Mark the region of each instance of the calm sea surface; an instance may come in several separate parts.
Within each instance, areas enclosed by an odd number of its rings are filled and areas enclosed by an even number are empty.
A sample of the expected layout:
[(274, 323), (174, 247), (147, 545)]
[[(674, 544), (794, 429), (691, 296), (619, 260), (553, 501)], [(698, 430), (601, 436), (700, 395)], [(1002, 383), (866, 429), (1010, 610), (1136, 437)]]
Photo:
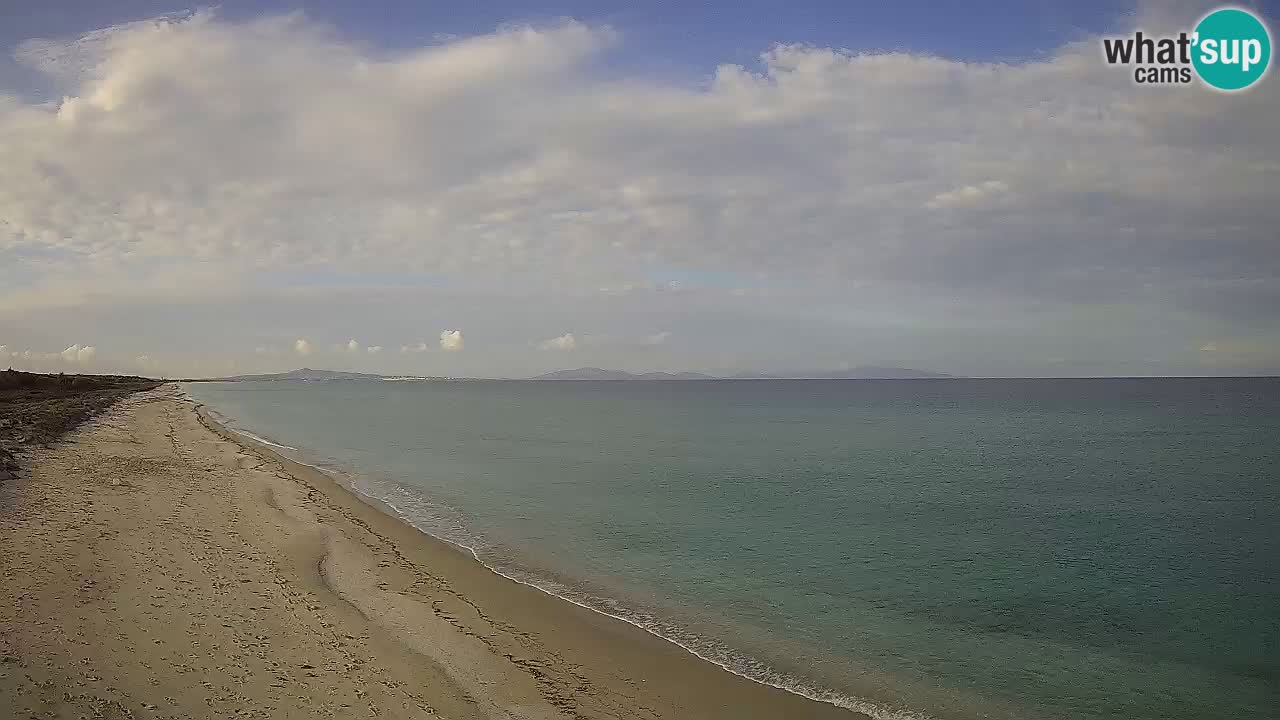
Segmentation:
[(186, 390), (239, 429), (292, 448), (300, 459), (346, 474), (360, 491), (385, 500), (422, 530), (472, 548), (483, 562), (502, 572), (648, 628), (738, 672), (888, 717), (977, 718), (1276, 718), (1280, 710), (1280, 385), (1275, 379), (607, 382), (298, 382), (190, 384)]

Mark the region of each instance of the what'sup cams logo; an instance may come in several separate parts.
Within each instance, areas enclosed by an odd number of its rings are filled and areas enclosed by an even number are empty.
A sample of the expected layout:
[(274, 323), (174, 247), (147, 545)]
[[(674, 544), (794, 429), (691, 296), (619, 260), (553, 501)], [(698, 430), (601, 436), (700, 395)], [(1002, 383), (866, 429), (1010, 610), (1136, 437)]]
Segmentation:
[(1133, 80), (1139, 84), (1191, 84), (1194, 76), (1213, 89), (1230, 92), (1243, 90), (1256, 84), (1267, 72), (1271, 54), (1271, 38), (1268, 28), (1259, 17), (1243, 9), (1230, 7), (1218, 9), (1203, 17), (1190, 33), (1184, 31), (1174, 36), (1149, 36), (1138, 30), (1133, 36), (1104, 38), (1102, 42), (1106, 62), (1111, 65), (1133, 66)]

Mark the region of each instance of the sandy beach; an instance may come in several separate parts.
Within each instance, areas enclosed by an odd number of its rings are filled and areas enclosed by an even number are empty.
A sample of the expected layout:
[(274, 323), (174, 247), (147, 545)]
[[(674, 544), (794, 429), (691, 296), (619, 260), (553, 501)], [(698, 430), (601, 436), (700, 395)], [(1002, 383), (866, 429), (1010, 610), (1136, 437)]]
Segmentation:
[(458, 549), (421, 533), (360, 500), (325, 475), (229, 435), (196, 411), (172, 385), (129, 397), (52, 448), (33, 451), (20, 478), (0, 486), (0, 596), (0, 705), (6, 717), (213, 718), (405, 717), (424, 718), (853, 718), (864, 716), (739, 678), (639, 629), (495, 575)]

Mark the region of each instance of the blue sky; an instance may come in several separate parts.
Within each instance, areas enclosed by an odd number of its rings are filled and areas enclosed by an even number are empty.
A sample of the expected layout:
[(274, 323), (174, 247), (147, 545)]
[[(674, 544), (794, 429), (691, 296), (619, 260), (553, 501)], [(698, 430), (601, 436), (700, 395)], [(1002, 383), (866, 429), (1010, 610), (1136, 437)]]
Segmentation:
[(355, 3), (228, 2), (172, 23), (128, 23), (191, 9), (159, 0), (5, 3), (0, 16), (0, 357), (45, 370), (92, 361), (92, 368), (200, 375), (284, 370), (298, 364), (401, 373), (520, 376), (580, 364), (646, 370), (745, 371), (898, 365), (977, 375), (1248, 373), (1280, 369), (1280, 246), (1276, 246), (1280, 87), (1272, 76), (1250, 92), (1230, 97), (1195, 87), (1136, 88), (1125, 70), (1101, 62), (1099, 34), (1188, 27), (1213, 2), (753, 2)]
[[(1115, 28), (1135, 11), (1135, 3), (1121, 0), (898, 0), (869, 2), (864, 0), (728, 1), (675, 1), (559, 0), (552, 2), (417, 2), (412, 0), (372, 3), (337, 0), (286, 1), (276, 0), (233, 0), (193, 6), (170, 0), (56, 0), (0, 8), (0, 47), (11, 47), (28, 38), (72, 36), (102, 27), (202, 7), (213, 7), (227, 19), (245, 19), (268, 13), (301, 11), (376, 49), (408, 49), (440, 41), (441, 36), (482, 34), (508, 23), (548, 24), (566, 18), (615, 27), (627, 34), (625, 49), (602, 60), (608, 67), (697, 83), (722, 62), (754, 66), (761, 52), (778, 43), (797, 43), (865, 52), (900, 51), (933, 54), (956, 60), (1016, 62), (1045, 56), (1063, 44)], [(1250, 0), (1241, 4), (1274, 18), (1280, 0)]]
[[(957, 59), (984, 60), (1034, 57), (1067, 41), (1108, 28), (1132, 8), (1125, 3), (1096, 0), (1000, 0), (978, 3), (955, 0), (899, 0), (891, 2), (821, 1), (763, 2), (759, 0), (699, 2), (629, 2), (580, 0), (551, 2), (391, 2), (367, 3), (339, 0), (297, 2), (229, 0), (215, 5), (229, 19), (301, 9), (313, 17), (340, 27), (345, 32), (381, 47), (415, 47), (441, 34), (471, 35), (490, 31), (502, 23), (550, 21), (566, 17), (616, 26), (629, 34), (628, 51), (636, 62), (710, 67), (722, 62), (749, 62), (772, 43), (799, 43), (864, 50), (903, 50), (933, 53)], [(119, 0), (108, 3), (82, 0), (8, 5), (0, 14), (0, 43), (10, 45), (27, 38), (76, 34), (112, 24), (183, 10), (186, 6), (170, 0)]]

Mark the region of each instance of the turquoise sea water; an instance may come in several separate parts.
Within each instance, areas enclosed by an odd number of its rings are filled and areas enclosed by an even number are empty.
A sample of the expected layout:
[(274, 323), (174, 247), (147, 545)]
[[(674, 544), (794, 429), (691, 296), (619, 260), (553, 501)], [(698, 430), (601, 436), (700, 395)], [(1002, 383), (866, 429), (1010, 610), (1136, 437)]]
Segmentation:
[(359, 491), (384, 499), (422, 530), (470, 547), (490, 567), (648, 628), (740, 673), (888, 717), (977, 718), (1275, 718), (1280, 701), (1280, 379), (760, 381), (649, 383), (565, 382), (302, 382), (191, 384), (186, 389), (237, 428), (293, 448), (292, 455), (348, 475)]

